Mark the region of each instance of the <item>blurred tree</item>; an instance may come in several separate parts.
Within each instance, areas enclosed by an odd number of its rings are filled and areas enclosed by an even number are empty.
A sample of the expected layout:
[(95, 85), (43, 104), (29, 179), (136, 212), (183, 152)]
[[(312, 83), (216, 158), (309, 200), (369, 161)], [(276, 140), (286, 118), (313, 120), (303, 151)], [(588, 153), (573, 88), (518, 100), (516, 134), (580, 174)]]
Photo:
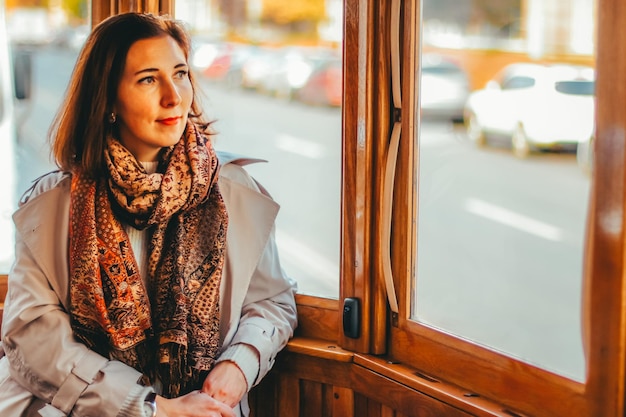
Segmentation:
[(83, 19), (87, 18), (88, 9), (87, 0), (62, 0), (62, 6), (70, 18), (70, 19), (75, 18)]
[(263, 0), (262, 19), (264, 22), (273, 23), (280, 25), (289, 25), (296, 24), (300, 22), (305, 22), (318, 23), (326, 18), (325, 4), (325, 0)]
[(505, 37), (513, 37), (518, 35), (522, 7), (526, 0), (422, 0), (423, 16), (425, 21), (436, 20), (445, 24), (455, 25), (464, 33), (480, 33), (486, 31), (490, 34)]
[(49, 0), (7, 0), (6, 5), (7, 9), (19, 7), (43, 7), (47, 8), (49, 4)]
[[(61, 0), (60, 3), (62, 8), (63, 8), (70, 18), (78, 18), (83, 20), (88, 17), (88, 0)], [(38, 7), (49, 8), (51, 4), (50, 0), (6, 0), (5, 4), (8, 10), (19, 7)], [(53, 2), (58, 5), (59, 1)]]
[(221, 15), (230, 28), (236, 28), (240, 27), (246, 23), (246, 0), (218, 0), (218, 3)]
[(479, 16), (485, 21), (492, 26), (500, 29), (503, 35), (516, 35), (519, 30), (519, 21), (521, 13), (521, 9), (522, 5), (520, 0), (475, 0), (475, 6), (474, 10), (479, 12), (473, 17)]

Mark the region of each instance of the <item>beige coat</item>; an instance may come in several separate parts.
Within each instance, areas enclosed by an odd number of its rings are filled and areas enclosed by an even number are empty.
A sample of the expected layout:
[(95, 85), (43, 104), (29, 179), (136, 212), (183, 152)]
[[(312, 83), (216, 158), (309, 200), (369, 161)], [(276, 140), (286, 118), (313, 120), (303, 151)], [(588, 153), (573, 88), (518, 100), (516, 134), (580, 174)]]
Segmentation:
[[(69, 176), (59, 173), (45, 177), (40, 181), (26, 204), (22, 205), (14, 215), (16, 230), (16, 262), (9, 276), (9, 288), (5, 305), (2, 329), (2, 344), (7, 357), (0, 359), (0, 416), (12, 417), (21, 415), (21, 410), (30, 409), (23, 415), (39, 415), (33, 411), (47, 404), (39, 413), (45, 416), (65, 416), (71, 411), (74, 416), (115, 417), (131, 389), (138, 383), (139, 373), (127, 365), (104, 358), (73, 339), (68, 314), (68, 250)], [(254, 180), (235, 161), (222, 166), (219, 183), (229, 215), (226, 259), (221, 291), (221, 337), (224, 347), (241, 342), (253, 345), (260, 352), (260, 369), (256, 384), (270, 370), (276, 355), (286, 344), (296, 326), (295, 283), (286, 276), (280, 266), (274, 238), (274, 222), (279, 206), (260, 190)], [(247, 415), (247, 401), (241, 401), (239, 415)], [(37, 400), (30, 405), (33, 395), (44, 402)]]

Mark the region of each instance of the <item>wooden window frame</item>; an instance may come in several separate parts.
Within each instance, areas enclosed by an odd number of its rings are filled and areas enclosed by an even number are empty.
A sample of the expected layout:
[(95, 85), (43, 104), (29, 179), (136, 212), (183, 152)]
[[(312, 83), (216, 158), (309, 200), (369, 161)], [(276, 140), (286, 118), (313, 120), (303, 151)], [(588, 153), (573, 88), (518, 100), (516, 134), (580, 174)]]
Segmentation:
[(156, 15), (174, 15), (175, 0), (90, 0), (91, 8), (91, 22), (92, 28), (106, 18), (113, 15), (128, 12), (141, 12), (152, 13)]
[[(626, 112), (623, 104), (626, 100), (626, 55), (619, 50), (620, 39), (626, 40), (626, 8), (617, 0), (598, 0), (597, 92), (596, 161), (592, 176), (584, 262), (583, 325), (582, 329), (587, 368), (587, 381), (580, 383), (443, 333), (410, 320), (412, 279), (416, 270), (413, 243), (416, 237), (406, 233), (394, 233), (392, 246), (395, 282), (401, 305), (397, 325), (390, 325), (388, 357), (416, 368), (422, 374), (463, 387), (470, 391), (503, 404), (505, 413), (540, 416), (624, 416), (626, 302), (624, 252), (626, 241), (624, 214), (626, 210), (626, 170)], [(414, 36), (420, 20), (413, 20), (420, 9), (420, 0), (403, 1), (404, 30), (403, 71), (403, 140), (401, 145), (395, 201), (398, 208), (394, 214), (394, 230), (415, 230), (414, 222), (417, 205), (412, 188), (419, 149), (414, 148), (413, 138), (418, 128), (415, 81), (409, 82), (417, 67), (415, 57), (419, 51), (419, 37)]]
[[(394, 199), (392, 256), (394, 277), (401, 309), (398, 316), (389, 313), (382, 276), (380, 249), (381, 227), (377, 215), (383, 190), (382, 169), (394, 113), (391, 106), (388, 31), (391, 0), (345, 0), (344, 73), (341, 256), (340, 300), (328, 300), (298, 295), (300, 322), (299, 335), (336, 341), (342, 348), (355, 353), (355, 364), (410, 386), (418, 379), (411, 371), (397, 372), (396, 366), (409, 367), (434, 380), (444, 381), (503, 404), (507, 412), (540, 416), (623, 416), (626, 373), (626, 267), (625, 263), (626, 163), (626, 81), (620, 81), (626, 71), (626, 57), (616, 46), (626, 40), (626, 6), (619, 0), (598, 0), (597, 96), (596, 159), (592, 182), (585, 254), (583, 335), (588, 372), (587, 382), (579, 383), (436, 331), (408, 320), (410, 309), (411, 280), (415, 271), (412, 233), (416, 203), (413, 191), (413, 174), (419, 151), (412, 142), (420, 121), (415, 118), (417, 88), (414, 75), (417, 64), (420, 0), (403, 0), (402, 136)], [(174, 0), (148, 0), (132, 2), (92, 0), (92, 22), (96, 24), (110, 14), (133, 10), (173, 14)], [(362, 302), (361, 337), (354, 339), (344, 336), (341, 330), (341, 299), (357, 296)]]

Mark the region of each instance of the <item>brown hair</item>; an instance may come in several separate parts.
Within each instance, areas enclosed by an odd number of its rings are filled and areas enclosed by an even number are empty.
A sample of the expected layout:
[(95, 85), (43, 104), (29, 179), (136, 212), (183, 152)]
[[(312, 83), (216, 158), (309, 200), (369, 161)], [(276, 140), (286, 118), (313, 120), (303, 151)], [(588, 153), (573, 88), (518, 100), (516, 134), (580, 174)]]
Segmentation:
[[(107, 136), (112, 133), (112, 126), (108, 119), (116, 98), (117, 88), (121, 78), (129, 49), (136, 41), (165, 35), (173, 38), (182, 49), (187, 61), (190, 57), (191, 47), (190, 38), (180, 22), (166, 17), (140, 13), (127, 13), (109, 17), (94, 28), (79, 55), (63, 102), (50, 128), (49, 137), (52, 147), (52, 154), (58, 166), (65, 171), (80, 171), (88, 176), (96, 177), (104, 172), (104, 152)], [(194, 93), (189, 118), (205, 128), (209, 125), (202, 120), (198, 97), (198, 88), (191, 70), (189, 74)]]

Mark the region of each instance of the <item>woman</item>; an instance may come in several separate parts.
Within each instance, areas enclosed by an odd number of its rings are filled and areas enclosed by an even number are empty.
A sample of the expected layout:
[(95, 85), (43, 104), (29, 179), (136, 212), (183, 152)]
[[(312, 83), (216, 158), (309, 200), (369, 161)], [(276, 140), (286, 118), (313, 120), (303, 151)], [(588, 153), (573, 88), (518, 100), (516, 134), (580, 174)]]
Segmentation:
[(64, 102), (51, 131), (53, 154), (61, 170), (39, 179), (14, 216), (17, 231), (15, 264), (11, 272), (2, 328), (2, 346), (6, 355), (0, 362), (0, 416), (41, 415), (154, 416), (232, 416), (248, 414), (246, 393), (270, 370), (277, 352), (285, 346), (296, 325), (295, 284), (284, 275), (279, 263), (272, 231), (278, 207), (235, 161), (219, 161), (206, 134), (208, 124), (201, 119), (194, 80), (188, 66), (190, 47), (188, 36), (176, 21), (151, 15), (131, 13), (111, 17), (95, 27), (80, 55)]

